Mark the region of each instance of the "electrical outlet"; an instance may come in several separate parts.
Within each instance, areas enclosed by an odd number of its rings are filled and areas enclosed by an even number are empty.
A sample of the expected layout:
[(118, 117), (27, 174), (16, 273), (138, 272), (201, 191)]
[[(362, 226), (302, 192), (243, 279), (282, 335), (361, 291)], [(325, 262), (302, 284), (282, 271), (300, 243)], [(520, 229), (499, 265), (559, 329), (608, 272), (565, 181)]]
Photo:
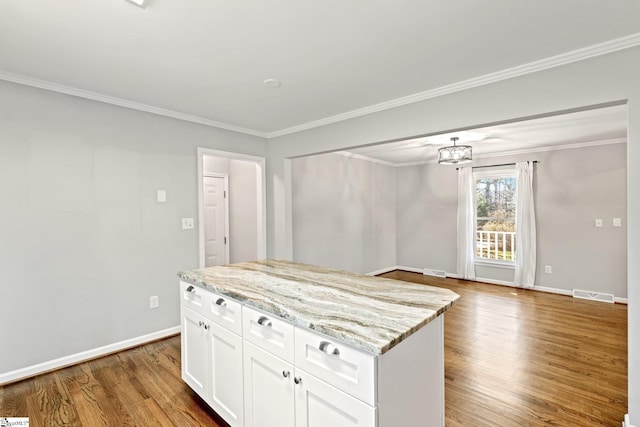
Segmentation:
[(182, 218), (182, 228), (183, 230), (192, 229), (194, 228), (194, 219), (192, 218)]
[(595, 227), (599, 228), (603, 227), (603, 220), (601, 219), (595, 219)]
[(159, 307), (159, 296), (151, 296), (149, 300), (149, 304), (151, 309), (154, 309)]
[(547, 266), (546, 264), (544, 269), (546, 274), (552, 274), (552, 266), (548, 265)]

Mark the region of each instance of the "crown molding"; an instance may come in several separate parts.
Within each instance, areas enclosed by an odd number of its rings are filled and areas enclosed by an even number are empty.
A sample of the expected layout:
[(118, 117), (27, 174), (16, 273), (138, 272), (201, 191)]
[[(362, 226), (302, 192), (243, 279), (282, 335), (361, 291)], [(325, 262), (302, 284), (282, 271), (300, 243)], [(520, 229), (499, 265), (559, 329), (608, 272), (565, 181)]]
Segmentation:
[(395, 163), (366, 156), (355, 153), (352, 153), (348, 151), (337, 151), (332, 153), (342, 156), (352, 158), (369, 162), (393, 167), (399, 166)]
[(267, 133), (221, 122), (149, 105), (121, 98), (106, 95), (56, 83), (46, 81), (21, 75), (0, 71), (0, 80), (3, 80), (24, 85), (52, 91), (78, 97), (92, 100), (127, 108), (185, 121), (222, 129), (255, 136), (265, 138), (267, 137)]
[(150, 113), (203, 125), (255, 136), (270, 139), (295, 133), (354, 118), (449, 94), (556, 67), (626, 49), (640, 45), (640, 33), (630, 35), (605, 42), (492, 73), (403, 97), (295, 126), (271, 132), (265, 132), (225, 123), (120, 98), (16, 74), (0, 71), (0, 79), (11, 82), (43, 89)]
[[(517, 155), (573, 149), (601, 146), (626, 143), (628, 138), (613, 138), (613, 139), (590, 141), (585, 142), (560, 145), (550, 145), (541, 147), (516, 150), (500, 152), (488, 153), (473, 156), (474, 160), (479, 159), (492, 158)], [(379, 163), (395, 167), (403, 167), (430, 164), (437, 164), (437, 160), (433, 159), (421, 161), (401, 163), (395, 163), (371, 158), (346, 151), (336, 152), (335, 153), (365, 160), (376, 163)]]
[(351, 111), (277, 131), (267, 133), (267, 138), (274, 138), (338, 122), (401, 106), (453, 93), (540, 71), (630, 48), (640, 46), (640, 33), (634, 34), (561, 54), (525, 64), (444, 86)]

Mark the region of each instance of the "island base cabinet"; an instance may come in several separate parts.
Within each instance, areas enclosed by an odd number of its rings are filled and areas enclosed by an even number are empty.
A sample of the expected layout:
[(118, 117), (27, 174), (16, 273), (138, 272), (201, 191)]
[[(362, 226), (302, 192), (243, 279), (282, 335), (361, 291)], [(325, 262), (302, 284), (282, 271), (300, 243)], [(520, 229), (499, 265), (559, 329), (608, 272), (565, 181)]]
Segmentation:
[(211, 358), (210, 366), (211, 370), (210, 377), (212, 381), (207, 401), (215, 411), (233, 427), (244, 427), (243, 381), (242, 350), (242, 338), (214, 323), (210, 327), (209, 341)]
[(294, 384), (293, 378), (294, 370), (292, 365), (246, 341), (244, 341), (244, 383), (245, 405), (245, 427), (295, 427), (295, 420), (294, 413), (295, 409)]
[(376, 409), (368, 405), (284, 361), (251, 343), (244, 342), (245, 427), (376, 427)]
[(210, 358), (209, 353), (207, 331), (204, 327), (207, 319), (183, 307), (181, 311), (182, 318), (181, 325), (181, 342), (182, 376), (183, 380), (199, 395), (204, 399), (208, 393), (209, 375), (208, 365)]
[(181, 310), (182, 316), (181, 352), (182, 360), (182, 379), (202, 398), (232, 427), (242, 427), (244, 423), (244, 408), (242, 382), (243, 369), (242, 362), (242, 338), (200, 315), (183, 306)]
[(303, 371), (296, 369), (296, 378), (300, 382), (296, 386), (295, 395), (296, 427), (376, 427), (376, 409), (356, 399)]

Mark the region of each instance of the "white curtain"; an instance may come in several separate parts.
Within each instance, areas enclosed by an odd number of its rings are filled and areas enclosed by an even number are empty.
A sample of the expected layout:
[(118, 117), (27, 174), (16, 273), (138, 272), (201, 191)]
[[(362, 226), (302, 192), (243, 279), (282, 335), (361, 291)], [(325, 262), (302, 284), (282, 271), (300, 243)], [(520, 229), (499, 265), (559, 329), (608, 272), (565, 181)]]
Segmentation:
[(534, 207), (533, 184), (533, 164), (526, 162), (517, 162), (516, 167), (517, 201), (516, 206), (516, 265), (514, 281), (514, 285), (529, 288), (534, 287), (536, 266), (536, 227)]
[(457, 225), (457, 273), (459, 278), (464, 279), (475, 279), (475, 192), (475, 188), (472, 168), (460, 168), (458, 178), (458, 202)]

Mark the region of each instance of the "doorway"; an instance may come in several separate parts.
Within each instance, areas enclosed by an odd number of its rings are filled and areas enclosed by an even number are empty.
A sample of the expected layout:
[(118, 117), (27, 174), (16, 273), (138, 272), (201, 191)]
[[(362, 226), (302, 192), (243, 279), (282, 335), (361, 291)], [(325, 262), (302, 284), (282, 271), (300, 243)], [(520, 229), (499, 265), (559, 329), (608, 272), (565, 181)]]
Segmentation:
[(265, 158), (222, 151), (198, 148), (199, 249), (199, 268), (260, 259), (266, 258)]

